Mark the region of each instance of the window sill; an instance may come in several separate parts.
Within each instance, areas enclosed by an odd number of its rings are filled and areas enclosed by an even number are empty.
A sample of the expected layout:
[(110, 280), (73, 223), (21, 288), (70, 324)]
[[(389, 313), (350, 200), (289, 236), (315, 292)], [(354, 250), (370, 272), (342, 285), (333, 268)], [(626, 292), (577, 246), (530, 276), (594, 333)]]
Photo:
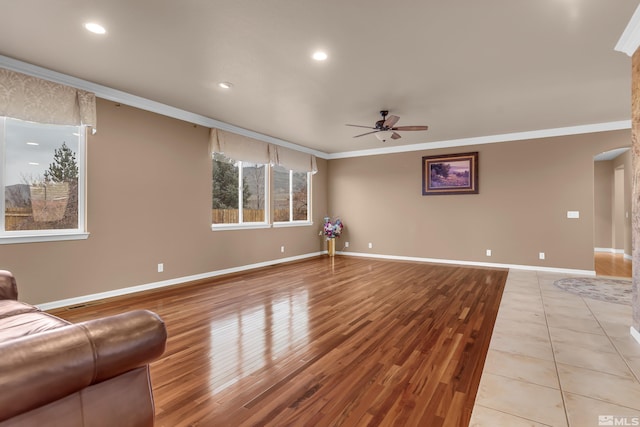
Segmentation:
[(253, 229), (279, 228), (288, 227), (293, 227), (312, 226), (314, 222), (308, 221), (301, 221), (297, 222), (281, 222), (270, 224), (216, 224), (212, 225), (212, 231), (242, 230)]
[(308, 221), (300, 221), (298, 222), (282, 222), (274, 223), (273, 226), (274, 228), (287, 227), (295, 227), (308, 226), (312, 226), (314, 222)]
[(271, 228), (271, 224), (215, 224), (211, 226), (213, 232), (214, 231), (240, 230), (253, 229), (262, 229)]
[(60, 233), (42, 234), (30, 234), (8, 235), (0, 236), (0, 245), (5, 244), (33, 243), (40, 242), (65, 241), (76, 240), (86, 240), (89, 236), (90, 233), (86, 232), (67, 232), (69, 233), (59, 232)]

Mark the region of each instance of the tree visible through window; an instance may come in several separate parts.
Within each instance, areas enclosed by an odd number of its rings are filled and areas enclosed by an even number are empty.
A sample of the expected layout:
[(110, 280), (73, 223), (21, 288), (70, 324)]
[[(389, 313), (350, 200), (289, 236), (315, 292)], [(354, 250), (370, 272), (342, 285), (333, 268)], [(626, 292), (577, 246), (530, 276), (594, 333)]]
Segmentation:
[(84, 140), (81, 135), (83, 129), (78, 126), (51, 125), (28, 122), (7, 118), (1, 118), (2, 131), (0, 138), (4, 143), (0, 158), (4, 159), (5, 169), (0, 177), (0, 182), (4, 188), (4, 219), (2, 232), (10, 232), (28, 230), (80, 230), (83, 226), (79, 220), (79, 170), (77, 153)]
[(266, 165), (238, 161), (234, 161), (219, 153), (214, 153), (212, 178), (213, 182), (212, 193), (212, 224), (231, 224), (262, 223), (266, 222), (265, 208), (266, 204)]
[(296, 172), (288, 170), (280, 166), (273, 167), (273, 178), (274, 222), (309, 221), (308, 205), (309, 203), (309, 174), (305, 172)]

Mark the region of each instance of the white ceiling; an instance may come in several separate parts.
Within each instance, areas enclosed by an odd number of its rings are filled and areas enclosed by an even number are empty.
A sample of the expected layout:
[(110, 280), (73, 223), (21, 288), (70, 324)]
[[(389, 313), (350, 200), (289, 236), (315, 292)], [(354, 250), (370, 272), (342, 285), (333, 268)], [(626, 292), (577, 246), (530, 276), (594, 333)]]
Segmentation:
[[(271, 0), (267, 1), (163, 0), (22, 0), (3, 3), (0, 15), (0, 54), (326, 153), (336, 153), (628, 120), (630, 116), (631, 59), (613, 49), (638, 5), (638, 0), (395, 0)], [(373, 126), (383, 108), (401, 117), (397, 125), (430, 125), (427, 132), (401, 132), (403, 138), (383, 143), (372, 135), (353, 139), (362, 129), (347, 127), (347, 123)], [(105, 25), (108, 34), (101, 36), (89, 33), (81, 25), (89, 20)], [(322, 63), (310, 59), (315, 49), (324, 49), (330, 57)], [(219, 81), (233, 82), (233, 89), (225, 91), (217, 87)]]

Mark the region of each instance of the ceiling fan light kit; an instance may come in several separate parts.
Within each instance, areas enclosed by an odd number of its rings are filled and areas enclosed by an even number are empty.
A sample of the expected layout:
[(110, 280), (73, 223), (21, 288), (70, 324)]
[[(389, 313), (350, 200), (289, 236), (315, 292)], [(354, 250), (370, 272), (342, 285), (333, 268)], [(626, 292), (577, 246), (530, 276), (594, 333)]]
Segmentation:
[(379, 131), (375, 133), (376, 138), (383, 142), (386, 142), (387, 139), (392, 138), (394, 132), (390, 130), (386, 131)]
[(353, 137), (355, 138), (371, 134), (375, 134), (376, 138), (385, 143), (389, 139), (398, 139), (402, 136), (395, 131), (424, 131), (428, 130), (428, 126), (423, 125), (417, 126), (404, 126), (394, 127), (401, 117), (393, 115), (388, 115), (389, 111), (387, 110), (381, 110), (380, 112), (382, 119), (377, 121), (374, 127), (349, 124), (346, 126), (358, 127), (370, 129), (374, 130)]

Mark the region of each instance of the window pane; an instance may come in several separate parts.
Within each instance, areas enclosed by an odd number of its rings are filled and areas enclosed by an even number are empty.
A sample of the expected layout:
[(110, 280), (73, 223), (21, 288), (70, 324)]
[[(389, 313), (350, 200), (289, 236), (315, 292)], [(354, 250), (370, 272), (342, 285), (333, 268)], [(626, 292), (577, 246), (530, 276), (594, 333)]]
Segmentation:
[(265, 222), (265, 201), (266, 197), (265, 186), (265, 165), (260, 165), (244, 162), (242, 162), (243, 190), (243, 222)]
[(237, 164), (234, 164), (230, 159), (219, 153), (214, 153), (213, 157), (213, 161), (212, 220), (214, 224), (226, 224), (239, 223), (239, 194), (238, 190), (239, 176), (239, 170)]
[(273, 189), (274, 221), (277, 222), (290, 221), (290, 188), (289, 179), (290, 175), (289, 171), (280, 166), (273, 167), (273, 178), (274, 182)]
[(308, 218), (308, 196), (308, 190), (307, 186), (308, 182), (308, 174), (304, 172), (292, 172), (292, 187), (293, 209), (293, 221), (306, 221)]
[(5, 168), (4, 172), (5, 208), (5, 231), (36, 230), (78, 229), (78, 165), (77, 154), (80, 142), (80, 128), (76, 126), (47, 125), (5, 118)]

